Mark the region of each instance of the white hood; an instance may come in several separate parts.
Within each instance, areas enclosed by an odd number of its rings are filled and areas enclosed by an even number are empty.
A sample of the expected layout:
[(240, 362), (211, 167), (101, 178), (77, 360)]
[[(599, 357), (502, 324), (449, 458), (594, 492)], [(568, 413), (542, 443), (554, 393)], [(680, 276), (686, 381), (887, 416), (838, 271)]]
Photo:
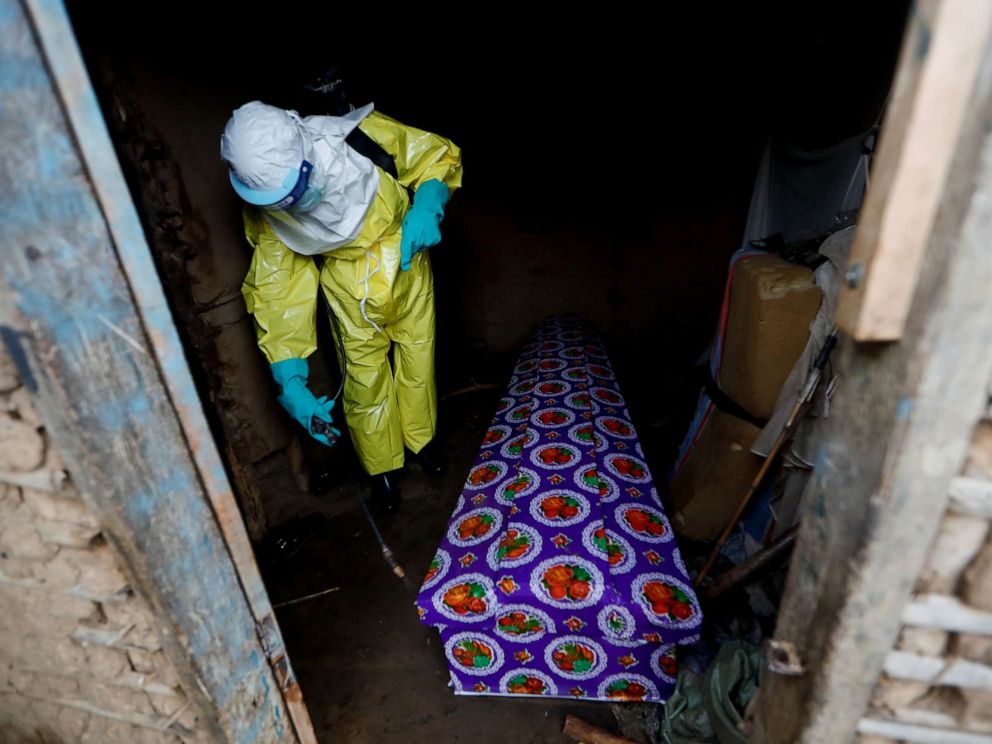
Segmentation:
[(379, 186), (379, 172), (372, 162), (349, 147), (344, 140), (374, 108), (371, 104), (341, 116), (311, 116), (301, 121), (305, 152), (314, 167), (310, 183), (323, 189), (322, 201), (308, 213), (291, 210), (263, 210), (264, 216), (280, 239), (296, 252), (305, 255), (316, 255), (330, 251), (354, 241), (361, 229), (365, 217)]

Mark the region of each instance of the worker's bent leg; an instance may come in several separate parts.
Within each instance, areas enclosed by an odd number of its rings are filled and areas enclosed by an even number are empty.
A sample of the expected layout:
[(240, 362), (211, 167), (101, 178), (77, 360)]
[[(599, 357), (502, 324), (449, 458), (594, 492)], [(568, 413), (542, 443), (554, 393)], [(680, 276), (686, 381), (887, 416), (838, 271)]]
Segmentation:
[[(364, 468), (371, 476), (401, 468), (404, 463), (403, 438), (401, 432), (401, 421), (391, 368), (388, 359), (389, 339), (385, 332), (377, 330), (361, 315), (359, 300), (354, 295), (354, 280), (347, 276), (349, 267), (343, 265), (357, 262), (341, 261), (342, 265), (324, 273), (322, 278), (327, 296), (342, 336), (347, 371), (343, 393), (344, 415), (356, 450)], [(365, 315), (382, 327), (385, 319), (367, 302)]]

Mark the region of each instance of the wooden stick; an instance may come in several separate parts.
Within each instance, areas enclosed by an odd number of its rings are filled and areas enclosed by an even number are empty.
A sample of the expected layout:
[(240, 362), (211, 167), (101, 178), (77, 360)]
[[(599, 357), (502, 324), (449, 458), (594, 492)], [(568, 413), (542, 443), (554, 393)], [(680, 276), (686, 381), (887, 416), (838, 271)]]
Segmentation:
[(782, 448), (792, 435), (807, 405), (814, 395), (822, 378), (824, 369), (837, 342), (837, 328), (834, 326), (819, 352), (787, 420), (745, 495), (740, 501), (731, 519), (727, 524), (712, 550), (708, 559), (694, 580), (693, 586), (698, 587), (709, 572), (738, 522), (744, 513), (752, 498), (759, 488)]
[(701, 593), (703, 598), (712, 599), (743, 583), (755, 573), (765, 567), (773, 560), (791, 547), (794, 542), (800, 525), (795, 525), (784, 533), (772, 543), (759, 551), (738, 565), (716, 577), (710, 585)]
[(920, 744), (992, 744), (992, 736), (959, 730), (942, 729), (919, 726), (881, 719), (871, 719), (865, 718), (860, 721), (857, 727), (858, 732), (864, 735), (875, 736)]
[(293, 599), (273, 604), (273, 608), (278, 608), (290, 606), (321, 597), (340, 590), (340, 587), (332, 587), (327, 589)]
[(791, 433), (791, 427), (785, 426), (782, 430), (750, 485), (748, 490), (740, 501), (734, 513), (721, 534), (713, 548), (707, 561), (697, 575), (692, 583), (697, 588), (708, 574), (734, 529), (775, 460), (779, 451), (788, 437)]
[(611, 733), (601, 728), (588, 723), (570, 714), (566, 716), (563, 734), (583, 744), (637, 744), (629, 739)]

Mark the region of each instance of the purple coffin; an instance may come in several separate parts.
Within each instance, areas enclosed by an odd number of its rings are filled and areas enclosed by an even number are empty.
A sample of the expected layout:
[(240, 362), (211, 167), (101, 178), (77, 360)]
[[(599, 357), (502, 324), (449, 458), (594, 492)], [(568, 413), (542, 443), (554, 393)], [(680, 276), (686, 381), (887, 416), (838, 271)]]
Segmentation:
[(416, 602), (421, 621), (438, 628), (456, 694), (529, 695), (616, 701), (664, 701), (675, 685), (675, 646), (696, 642), (703, 617), (602, 342), (589, 327), (574, 318), (555, 318), (541, 325), (521, 356), (465, 484)]

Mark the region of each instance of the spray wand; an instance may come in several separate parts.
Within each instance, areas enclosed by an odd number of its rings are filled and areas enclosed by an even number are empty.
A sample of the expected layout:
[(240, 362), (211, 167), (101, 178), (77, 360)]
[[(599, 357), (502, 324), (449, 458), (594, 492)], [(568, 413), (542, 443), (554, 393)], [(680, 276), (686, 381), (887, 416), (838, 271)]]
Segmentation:
[[(396, 576), (402, 580), (405, 576), (405, 572), (384, 540), (378, 527), (361, 493), (356, 488), (355, 493), (367, 520), (380, 547), (384, 558)], [(336, 440), (338, 435), (330, 423), (313, 415), (311, 422), (311, 431), (316, 434), (322, 434), (333, 444)]]

